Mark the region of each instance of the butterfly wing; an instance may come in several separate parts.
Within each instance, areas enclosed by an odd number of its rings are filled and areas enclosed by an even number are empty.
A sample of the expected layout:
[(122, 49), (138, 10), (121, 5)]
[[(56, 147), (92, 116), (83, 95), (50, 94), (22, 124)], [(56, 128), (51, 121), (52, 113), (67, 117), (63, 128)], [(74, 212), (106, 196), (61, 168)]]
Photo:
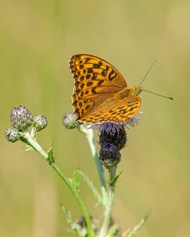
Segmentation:
[(126, 122), (134, 116), (139, 111), (141, 104), (141, 100), (139, 96), (137, 95), (131, 95), (124, 98), (117, 100), (113, 98), (109, 98), (106, 100), (99, 106), (94, 110), (91, 110), (90, 113), (83, 117), (81, 122), (94, 123), (100, 124), (106, 121), (109, 122), (120, 123), (124, 123)]
[(74, 91), (72, 99), (72, 104), (74, 109), (74, 113), (77, 117), (78, 120), (82, 120), (86, 115), (90, 113), (90, 111), (94, 109), (102, 103), (109, 97), (113, 97), (115, 93), (121, 90), (127, 86), (126, 81), (118, 70), (113, 66), (111, 64), (100, 58), (95, 56), (84, 54), (79, 54), (71, 57), (70, 62), (70, 69), (74, 76), (75, 81), (74, 86)]

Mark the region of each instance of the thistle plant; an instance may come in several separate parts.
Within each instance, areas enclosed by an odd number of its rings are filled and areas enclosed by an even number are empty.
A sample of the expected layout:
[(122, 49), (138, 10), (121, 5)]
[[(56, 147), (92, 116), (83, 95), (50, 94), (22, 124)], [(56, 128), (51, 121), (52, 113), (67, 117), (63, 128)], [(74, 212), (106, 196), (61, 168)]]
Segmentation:
[[(54, 151), (52, 147), (45, 151), (36, 138), (36, 134), (47, 127), (48, 122), (45, 116), (41, 115), (33, 116), (29, 110), (22, 106), (19, 106), (12, 109), (10, 117), (12, 127), (7, 129), (5, 133), (6, 139), (11, 142), (15, 142), (19, 140), (23, 142), (27, 145), (27, 150), (34, 150), (50, 165), (70, 191), (78, 205), (81, 211), (81, 216), (77, 220), (73, 220), (71, 213), (66, 207), (62, 207), (71, 230), (75, 232), (77, 236), (88, 237), (131, 237), (137, 234), (140, 229), (148, 217), (146, 216), (134, 227), (123, 232), (122, 233), (118, 224), (113, 221), (112, 211), (115, 192), (115, 187), (120, 176), (117, 172), (117, 168), (121, 158), (120, 150), (125, 147), (127, 142), (126, 127), (128, 125), (134, 125), (137, 121), (135, 118), (131, 119), (127, 124), (123, 125), (106, 122), (95, 128), (90, 126), (90, 128), (80, 124), (76, 121), (76, 117), (72, 114), (66, 114), (63, 118), (63, 123), (66, 129), (75, 129), (87, 138), (97, 170), (100, 182), (101, 191), (99, 193), (88, 176), (83, 171), (76, 169), (73, 173), (72, 177), (67, 177), (61, 167), (56, 164), (54, 157)], [(83, 179), (89, 187), (89, 192), (92, 192), (96, 199), (98, 204), (102, 206), (102, 219), (101, 221), (93, 219), (93, 214), (89, 213), (85, 201), (81, 196), (80, 191), (80, 179)], [(100, 148), (99, 152), (97, 151), (96, 144), (94, 137), (94, 130), (98, 131)], [(109, 172), (109, 180), (105, 180), (105, 172)]]

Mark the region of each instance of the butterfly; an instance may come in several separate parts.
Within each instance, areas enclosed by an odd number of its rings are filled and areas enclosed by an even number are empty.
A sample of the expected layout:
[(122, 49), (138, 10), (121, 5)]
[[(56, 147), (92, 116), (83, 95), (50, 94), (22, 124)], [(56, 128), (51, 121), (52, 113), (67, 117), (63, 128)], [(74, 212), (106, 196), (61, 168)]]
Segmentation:
[(126, 81), (118, 70), (112, 65), (106, 61), (96, 56), (85, 54), (78, 54), (71, 57), (69, 62), (71, 71), (74, 77), (74, 90), (72, 98), (72, 106), (74, 110), (73, 114), (76, 116), (76, 120), (80, 123), (100, 124), (106, 122), (120, 123), (124, 123), (133, 118), (140, 108), (141, 104), (141, 100), (138, 94), (142, 91), (142, 87), (128, 87)]

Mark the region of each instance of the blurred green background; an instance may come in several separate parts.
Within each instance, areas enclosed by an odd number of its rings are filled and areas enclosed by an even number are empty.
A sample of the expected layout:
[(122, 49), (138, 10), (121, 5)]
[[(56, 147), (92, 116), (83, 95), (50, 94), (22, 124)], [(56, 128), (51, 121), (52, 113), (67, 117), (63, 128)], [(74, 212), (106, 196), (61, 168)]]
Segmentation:
[[(149, 1), (114, 0), (80, 1), (36, 0), (32, 1), (16, 0), (0, 0), (0, 113), (1, 117), (0, 132), (0, 236), (13, 237), (24, 237), (28, 236), (37, 237), (74, 236), (69, 232), (61, 206), (64, 205), (70, 209), (74, 219), (80, 217), (80, 211), (71, 195), (50, 167), (34, 152), (25, 152), (25, 145), (20, 142), (12, 144), (5, 140), (4, 131), (10, 126), (9, 115), (12, 108), (19, 105), (24, 105), (34, 114), (44, 114), (48, 119), (49, 123), (47, 128), (37, 136), (43, 147), (47, 149), (53, 144), (57, 162), (63, 169), (67, 175), (71, 176), (75, 168), (79, 168), (86, 172), (99, 189), (99, 181), (87, 142), (84, 137), (75, 130), (66, 130), (62, 125), (61, 121), (64, 114), (71, 111), (71, 97), (73, 89), (73, 79), (68, 66), (69, 57), (78, 53), (93, 54), (103, 58), (114, 65), (123, 75), (130, 86), (138, 85), (154, 59), (158, 57), (158, 62), (151, 71), (144, 83), (143, 88), (174, 97), (174, 102), (142, 92), (141, 97), (143, 102), (141, 120), (139, 125), (127, 130), (128, 136), (128, 144), (122, 151), (122, 160), (117, 170), (123, 171), (117, 187), (114, 210), (114, 217), (123, 230), (134, 225), (147, 213), (151, 213), (149, 219), (138, 236), (145, 237), (158, 237), (162, 236), (183, 237), (190, 236), (190, 198), (189, 125), (190, 113), (189, 109), (190, 65), (190, 30), (189, 26), (190, 18), (190, 2), (186, 0), (178, 1)], [(85, 185), (82, 192), (91, 213), (97, 218), (101, 217), (101, 209), (95, 207), (95, 200)]]

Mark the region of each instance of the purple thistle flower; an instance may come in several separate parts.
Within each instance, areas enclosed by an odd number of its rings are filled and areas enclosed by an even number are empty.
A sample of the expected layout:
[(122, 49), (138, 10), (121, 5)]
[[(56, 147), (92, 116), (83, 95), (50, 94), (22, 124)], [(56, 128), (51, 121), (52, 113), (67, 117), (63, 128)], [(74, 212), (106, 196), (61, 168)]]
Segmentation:
[(118, 147), (111, 143), (106, 143), (102, 145), (100, 151), (100, 155), (99, 153), (101, 163), (103, 164), (105, 168), (109, 168), (114, 166), (118, 166), (116, 165), (120, 162), (121, 156), (121, 155), (119, 151)]
[(104, 144), (109, 143), (114, 144), (120, 150), (124, 147), (127, 141), (127, 138), (125, 129), (124, 125), (111, 123), (103, 123), (100, 128), (99, 133), (99, 142), (101, 146)]
[(101, 146), (99, 155), (101, 163), (107, 168), (114, 166), (118, 166), (117, 165), (120, 161), (121, 157), (120, 150), (125, 146), (127, 141), (127, 137), (125, 129), (128, 125), (133, 126), (138, 123), (138, 118), (134, 117), (124, 123), (121, 123), (105, 122), (101, 124), (97, 124), (92, 126), (92, 128), (98, 128), (99, 130), (99, 140), (100, 146)]
[(136, 118), (138, 117), (135, 117), (141, 114), (143, 112), (138, 112), (136, 115), (136, 116), (132, 117), (132, 118), (125, 122), (118, 123), (112, 122), (107, 122), (91, 124), (90, 123), (88, 124), (87, 125), (88, 128), (97, 129), (99, 129), (101, 132), (102, 128), (104, 130), (108, 123), (108, 132), (112, 132), (115, 133), (115, 129), (116, 131), (119, 127), (123, 126), (128, 128), (128, 126), (134, 127), (135, 124), (138, 124), (140, 119)]
[(126, 131), (125, 130), (125, 126), (121, 124), (118, 124), (110, 122), (105, 122), (100, 125), (99, 130), (99, 141), (101, 148), (100, 147), (100, 152), (99, 154), (101, 163), (106, 167), (104, 168), (109, 168), (115, 166), (120, 162), (121, 158), (120, 150), (124, 147), (127, 141)]

